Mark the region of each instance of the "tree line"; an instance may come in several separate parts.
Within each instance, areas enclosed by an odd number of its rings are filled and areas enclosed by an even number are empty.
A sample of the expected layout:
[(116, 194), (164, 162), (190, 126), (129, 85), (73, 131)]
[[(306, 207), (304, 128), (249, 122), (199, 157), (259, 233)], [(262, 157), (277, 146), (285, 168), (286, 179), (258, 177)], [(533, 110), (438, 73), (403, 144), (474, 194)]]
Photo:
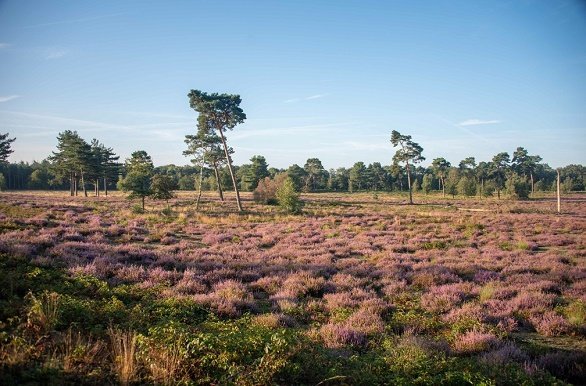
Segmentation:
[[(526, 198), (536, 191), (555, 190), (556, 171), (543, 162), (539, 155), (531, 155), (524, 147), (519, 147), (510, 155), (506, 152), (497, 153), (490, 161), (476, 162), (475, 157), (468, 157), (453, 165), (443, 157), (433, 159), (428, 168), (417, 165), (425, 160), (422, 147), (409, 136), (392, 130), (390, 142), (396, 149), (391, 164), (357, 162), (350, 168), (325, 169), (319, 158), (309, 158), (303, 166), (294, 164), (285, 169), (271, 168), (263, 155), (254, 155), (248, 163), (238, 166), (233, 164), (232, 157), (234, 151), (228, 144), (227, 133), (245, 120), (246, 116), (240, 105), (242, 99), (238, 95), (210, 93), (192, 89), (188, 95), (190, 105), (198, 114), (196, 131), (185, 138), (186, 148), (184, 155), (190, 158), (192, 165), (184, 166), (168, 165), (155, 168), (149, 155), (140, 149), (123, 163), (111, 148), (94, 139), (87, 143), (77, 132), (68, 130), (58, 133), (57, 148), (46, 160), (30, 163), (9, 163), (5, 161), (12, 151), (10, 145), (15, 139), (0, 133), (0, 189), (69, 189), (70, 195), (75, 196), (82, 192), (86, 197), (90, 187), (96, 196), (116, 187), (130, 192), (135, 197), (145, 198), (150, 196), (167, 197), (161, 190), (198, 190), (200, 198), (202, 190), (217, 190), (220, 199), (224, 201), (224, 190), (234, 189), (238, 208), (242, 210), (239, 191), (254, 191), (262, 180), (286, 173), (296, 191), (312, 192), (329, 191), (343, 192), (372, 191), (408, 191), (412, 203), (412, 191), (422, 191), (427, 194), (435, 190), (441, 191), (443, 195), (486, 196), (496, 195), (500, 198), (502, 191), (519, 198)], [(569, 165), (559, 169), (564, 191), (585, 190), (585, 167), (581, 165)]]

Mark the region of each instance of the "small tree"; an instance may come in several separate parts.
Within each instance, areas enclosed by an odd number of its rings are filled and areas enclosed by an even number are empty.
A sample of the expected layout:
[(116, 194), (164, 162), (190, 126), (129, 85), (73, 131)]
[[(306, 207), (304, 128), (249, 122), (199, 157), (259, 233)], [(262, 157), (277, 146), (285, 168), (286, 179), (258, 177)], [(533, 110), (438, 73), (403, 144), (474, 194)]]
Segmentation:
[(299, 190), (303, 189), (304, 183), (305, 177), (306, 179), (307, 172), (297, 164), (293, 164), (287, 169), (287, 173), (288, 175), (293, 181), (295, 188), (296, 191), (301, 191)]
[(410, 161), (413, 164), (421, 162), (426, 159), (422, 155), (423, 148), (418, 144), (412, 141), (410, 135), (401, 135), (397, 130), (392, 130), (391, 141), (394, 147), (400, 147), (396, 152), (393, 158), (393, 162), (396, 164), (401, 163), (405, 163), (406, 167), (409, 192), (409, 204), (413, 204), (412, 193), (412, 189)]
[(241, 179), (241, 187), (245, 190), (250, 191), (254, 191), (258, 185), (259, 181), (269, 176), (268, 165), (264, 156), (259, 155), (255, 155), (250, 159), (251, 163), (246, 169)]
[(175, 197), (173, 190), (176, 188), (174, 180), (170, 176), (161, 174), (156, 174), (152, 179), (150, 188), (151, 192), (151, 197), (156, 200), (165, 200), (167, 204), (167, 209), (169, 209), (169, 205), (168, 200)]
[(510, 177), (508, 178), (507, 183), (507, 189), (509, 194), (511, 198), (518, 199), (528, 199), (531, 191), (531, 186), (529, 182), (528, 183), (526, 178), (521, 176), (516, 173), (512, 173)]
[(424, 174), (422, 181), (422, 189), (426, 195), (432, 190), (432, 186), (433, 178), (431, 174)]
[(493, 157), (491, 164), (490, 170), (491, 176), (495, 184), (497, 192), (497, 196), (500, 200), (500, 191), (505, 187), (505, 183), (506, 179), (509, 169), (510, 158), (509, 154), (505, 152), (501, 152)]
[(276, 196), (279, 206), (287, 212), (295, 214), (300, 212), (302, 207), (302, 203), (299, 198), (299, 194), (296, 192), (294, 184), (291, 178), (287, 177), (281, 186), (277, 189)]
[(0, 164), (5, 163), (8, 157), (13, 151), (11, 148), (11, 144), (17, 139), (15, 138), (8, 138), (9, 134), (10, 133), (5, 133), (7, 134), (0, 134)]
[(445, 198), (445, 179), (449, 170), (451, 166), (450, 162), (441, 157), (433, 160), (431, 168), (438, 179), (440, 185), (441, 185), (442, 194)]
[(67, 130), (58, 134), (57, 152), (54, 152), (49, 158), (52, 163), (52, 170), (58, 179), (62, 180), (68, 178), (70, 182), (70, 196), (77, 196), (78, 188), (78, 179), (80, 179), (85, 196), (87, 196), (85, 177), (88, 172), (92, 170), (92, 154), (90, 145), (74, 131)]
[(356, 162), (353, 166), (349, 171), (348, 177), (349, 177), (348, 183), (349, 191), (351, 192), (363, 190), (366, 186), (367, 172), (367, 168), (363, 162)]
[(511, 161), (511, 167), (517, 174), (521, 175), (526, 178), (529, 177), (531, 185), (531, 193), (533, 194), (535, 190), (534, 187), (534, 176), (537, 169), (538, 165), (542, 160), (542, 157), (538, 155), (533, 156), (529, 155), (527, 150), (522, 147), (517, 147), (516, 151), (513, 153), (513, 157)]
[(445, 187), (448, 194), (451, 194), (453, 198), (455, 197), (458, 192), (458, 183), (460, 179), (458, 169), (456, 168), (450, 168), (445, 182), (446, 186)]
[(120, 182), (120, 186), (123, 191), (130, 192), (129, 199), (140, 198), (141, 200), (143, 211), (145, 208), (145, 198), (151, 195), (151, 179), (154, 168), (151, 158), (145, 151), (136, 151), (125, 161), (125, 166), (128, 173), (124, 179)]
[(457, 186), (457, 190), (460, 195), (467, 196), (474, 196), (476, 193), (476, 184), (475, 180), (471, 177), (465, 175), (463, 176), (462, 176), (458, 182)]
[(327, 172), (324, 168), (321, 161), (317, 158), (311, 158), (306, 161), (304, 166), (305, 176), (305, 185), (304, 189), (308, 192), (310, 191), (313, 192), (325, 188), (327, 183)]

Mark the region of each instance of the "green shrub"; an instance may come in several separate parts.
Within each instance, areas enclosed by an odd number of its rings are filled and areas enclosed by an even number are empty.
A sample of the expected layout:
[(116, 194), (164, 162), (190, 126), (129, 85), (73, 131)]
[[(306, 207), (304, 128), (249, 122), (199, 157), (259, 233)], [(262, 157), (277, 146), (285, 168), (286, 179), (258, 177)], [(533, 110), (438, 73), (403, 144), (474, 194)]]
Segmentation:
[(288, 213), (296, 214), (300, 212), (302, 207), (302, 203), (297, 192), (296, 192), (294, 184), (291, 178), (287, 177), (281, 186), (277, 189), (276, 196), (278, 202), (280, 207)]
[(520, 176), (514, 173), (507, 181), (507, 189), (510, 196), (515, 199), (528, 199), (531, 191), (531, 186), (527, 179)]
[(476, 182), (471, 178), (466, 177), (462, 177), (458, 182), (457, 186), (458, 194), (465, 196), (474, 196), (476, 193)]

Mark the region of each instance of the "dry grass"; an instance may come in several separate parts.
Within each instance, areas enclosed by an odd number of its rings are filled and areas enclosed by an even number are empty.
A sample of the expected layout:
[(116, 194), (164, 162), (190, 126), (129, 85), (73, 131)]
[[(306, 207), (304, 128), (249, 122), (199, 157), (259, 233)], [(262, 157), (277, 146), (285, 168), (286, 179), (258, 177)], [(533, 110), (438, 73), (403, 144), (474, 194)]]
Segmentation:
[(181, 347), (178, 344), (174, 343), (165, 346), (159, 345), (150, 345), (146, 354), (145, 361), (152, 378), (157, 384), (168, 385), (176, 384), (181, 375), (183, 364), (183, 356), (181, 351)]
[(58, 318), (60, 298), (60, 295), (54, 292), (45, 292), (38, 297), (37, 297), (31, 293), (27, 294), (30, 300), (30, 306), (27, 318), (27, 325), (42, 334), (44, 334), (52, 330), (56, 323)]
[(118, 377), (118, 379), (122, 385), (127, 385), (135, 379), (138, 369), (136, 352), (137, 350), (137, 334), (132, 331), (123, 331), (111, 327), (108, 331), (110, 337), (113, 360), (113, 368)]

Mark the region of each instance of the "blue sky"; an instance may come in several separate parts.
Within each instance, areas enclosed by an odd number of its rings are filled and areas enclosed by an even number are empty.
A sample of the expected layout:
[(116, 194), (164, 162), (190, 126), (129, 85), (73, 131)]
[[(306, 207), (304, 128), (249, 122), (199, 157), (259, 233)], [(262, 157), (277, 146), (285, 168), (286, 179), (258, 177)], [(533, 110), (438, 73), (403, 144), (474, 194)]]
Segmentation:
[(0, 130), (17, 137), (11, 161), (42, 160), (55, 149), (57, 132), (67, 129), (76, 130), (88, 141), (96, 137), (125, 158), (134, 150), (145, 149), (157, 165), (189, 162), (182, 156), (184, 135), (195, 132), (196, 113), (189, 108), (187, 94), (190, 89), (241, 94), (248, 120), (227, 135), (237, 164), (245, 163), (254, 154), (264, 155), (271, 166), (284, 167), (318, 156), (326, 168), (352, 165), (355, 161), (390, 163), (394, 150), (389, 141), (392, 129), (409, 135), (424, 148), (425, 164), (441, 156), (456, 164), (469, 155), (487, 161), (495, 154), (523, 146), (552, 166), (586, 162), (586, 6), (580, 1), (204, 1), (49, 1), (0, 0)]

